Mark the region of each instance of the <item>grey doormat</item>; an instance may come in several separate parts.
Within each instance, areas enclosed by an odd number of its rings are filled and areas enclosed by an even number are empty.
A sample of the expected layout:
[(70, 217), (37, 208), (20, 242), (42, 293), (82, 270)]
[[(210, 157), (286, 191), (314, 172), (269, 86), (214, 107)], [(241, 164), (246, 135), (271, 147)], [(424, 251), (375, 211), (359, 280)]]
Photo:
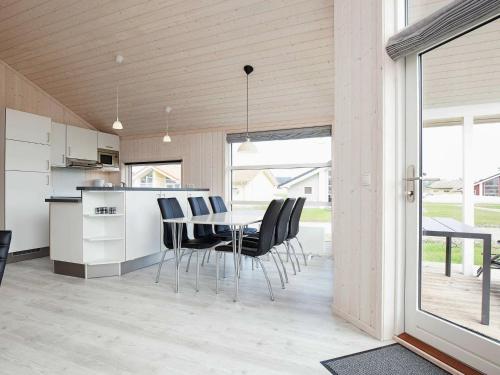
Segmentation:
[(385, 375), (420, 375), (424, 374), (435, 375), (449, 374), (448, 373), (427, 360), (398, 344), (394, 344), (382, 347), (320, 362), (333, 374), (336, 375), (352, 375), (356, 374)]

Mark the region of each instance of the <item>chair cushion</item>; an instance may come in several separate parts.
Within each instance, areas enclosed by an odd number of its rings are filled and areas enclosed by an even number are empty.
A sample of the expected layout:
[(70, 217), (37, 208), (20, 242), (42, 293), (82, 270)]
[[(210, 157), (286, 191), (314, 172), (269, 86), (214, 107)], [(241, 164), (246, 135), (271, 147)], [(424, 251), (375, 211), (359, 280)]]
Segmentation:
[(205, 249), (210, 248), (219, 244), (222, 241), (219, 239), (214, 237), (208, 236), (209, 237), (204, 237), (196, 239), (183, 240), (181, 246), (181, 247), (193, 249)]

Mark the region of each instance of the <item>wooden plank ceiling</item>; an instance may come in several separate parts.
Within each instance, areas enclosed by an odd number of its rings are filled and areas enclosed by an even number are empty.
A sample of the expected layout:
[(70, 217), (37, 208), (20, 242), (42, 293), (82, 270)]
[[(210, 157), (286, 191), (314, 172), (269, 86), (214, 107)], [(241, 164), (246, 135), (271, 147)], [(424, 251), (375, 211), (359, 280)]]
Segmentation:
[[(259, 126), (318, 123), (331, 123), (333, 119), (333, 0), (112, 0), (0, 0), (0, 58), (92, 124), (109, 132), (115, 116), (115, 85), (120, 81), (120, 118), (125, 126), (120, 135), (146, 134), (162, 132), (165, 125), (164, 106), (172, 106), (171, 128), (180, 130), (219, 127), (243, 127), (245, 123), (245, 75), (242, 68), (247, 63), (256, 68), (250, 79), (250, 123)], [(117, 53), (124, 55), (125, 62), (118, 67), (114, 60)]]

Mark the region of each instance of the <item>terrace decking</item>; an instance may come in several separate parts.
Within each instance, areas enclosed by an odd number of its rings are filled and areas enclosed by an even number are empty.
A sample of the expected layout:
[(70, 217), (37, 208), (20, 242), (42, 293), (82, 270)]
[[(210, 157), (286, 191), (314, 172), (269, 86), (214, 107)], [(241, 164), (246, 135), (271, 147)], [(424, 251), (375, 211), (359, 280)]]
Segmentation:
[(490, 325), (484, 325), (480, 323), (481, 313), (481, 294), (482, 278), (466, 276), (460, 273), (461, 267), (457, 265), (452, 265), (451, 277), (446, 277), (444, 271), (444, 265), (440, 263), (432, 263), (424, 262), (422, 270), (422, 309), (497, 340), (500, 340), (500, 270), (491, 269), (491, 288)]

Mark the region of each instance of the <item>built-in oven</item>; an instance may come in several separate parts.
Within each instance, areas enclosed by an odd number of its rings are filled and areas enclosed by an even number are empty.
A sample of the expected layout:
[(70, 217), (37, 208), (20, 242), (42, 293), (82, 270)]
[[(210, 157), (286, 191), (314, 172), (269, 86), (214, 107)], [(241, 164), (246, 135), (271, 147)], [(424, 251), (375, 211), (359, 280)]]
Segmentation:
[(98, 149), (98, 160), (100, 164), (102, 164), (103, 168), (110, 169), (110, 168), (114, 169), (118, 169), (119, 167), (119, 152), (117, 151), (108, 150), (104, 149)]

